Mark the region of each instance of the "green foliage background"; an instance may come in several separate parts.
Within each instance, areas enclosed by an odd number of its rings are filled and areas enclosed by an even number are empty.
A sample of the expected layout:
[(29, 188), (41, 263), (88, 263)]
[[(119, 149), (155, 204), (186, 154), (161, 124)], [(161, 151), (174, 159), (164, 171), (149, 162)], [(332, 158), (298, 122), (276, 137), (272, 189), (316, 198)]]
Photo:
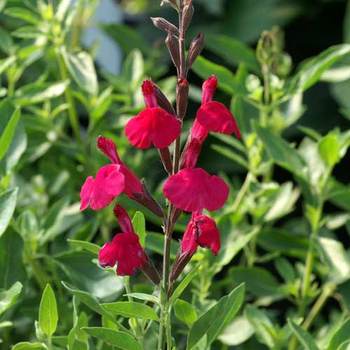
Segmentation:
[[(230, 137), (211, 136), (201, 157), (200, 164), (224, 176), (232, 188), (228, 205), (214, 216), (221, 228), (223, 248), (218, 258), (201, 249), (195, 256), (187, 273), (193, 268), (177, 289), (172, 307), (173, 334), (178, 349), (325, 349), (346, 349), (350, 340), (349, 324), (350, 290), (349, 230), (350, 216), (349, 160), (350, 74), (350, 5), (346, 1), (306, 0), (198, 0), (191, 36), (202, 30), (207, 36), (205, 49), (191, 73), (191, 102), (187, 130), (199, 104), (201, 80), (214, 73), (219, 77), (220, 84), (217, 99), (230, 105), (243, 132), (242, 143)], [(0, 86), (0, 349), (112, 349), (116, 343), (123, 349), (156, 349), (159, 294), (141, 275), (125, 280), (97, 265), (97, 250), (118, 229), (110, 211), (79, 213), (79, 189), (87, 175), (93, 174), (106, 160), (96, 151), (95, 140), (99, 134), (114, 138), (124, 160), (147, 184), (160, 200), (164, 174), (155, 151), (137, 152), (128, 145), (123, 133), (125, 121), (143, 107), (139, 86), (143, 79), (151, 76), (173, 102), (176, 80), (163, 44), (163, 34), (152, 27), (148, 16), (165, 16), (175, 21), (175, 14), (167, 7), (159, 8), (159, 1), (135, 0), (122, 1), (125, 10), (124, 23), (102, 26), (103, 30), (121, 46), (124, 56), (120, 75), (107, 73), (94, 62), (97, 47), (82, 47), (81, 36), (98, 4), (98, 0), (58, 1), (34, 1), (0, 0)], [(160, 268), (163, 237), (158, 219), (148, 212), (143, 216), (133, 202), (123, 198), (122, 203), (133, 215), (137, 233), (146, 235), (145, 246)], [(256, 45), (262, 32), (277, 25), (285, 32), (284, 44), (279, 32), (271, 32), (276, 47), (266, 48), (263, 41)], [(172, 253), (173, 259), (188, 218), (183, 215), (176, 230)], [(134, 293), (127, 299), (125, 288)]]

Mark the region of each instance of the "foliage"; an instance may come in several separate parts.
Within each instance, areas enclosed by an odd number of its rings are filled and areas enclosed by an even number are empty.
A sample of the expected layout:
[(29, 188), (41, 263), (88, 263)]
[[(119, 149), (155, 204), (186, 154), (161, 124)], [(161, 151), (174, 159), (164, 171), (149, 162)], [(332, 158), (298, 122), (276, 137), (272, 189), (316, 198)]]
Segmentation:
[[(250, 1), (232, 1), (222, 20), (208, 26), (195, 19), (195, 28), (208, 30), (206, 49), (193, 68), (196, 76), (205, 79), (212, 74), (217, 74), (222, 98), (229, 100), (243, 135), (242, 142), (224, 135), (211, 136), (210, 149), (205, 149), (200, 162), (218, 170), (223, 164), (231, 191), (228, 205), (214, 214), (222, 235), (222, 246), (217, 258), (204, 250), (199, 250), (174, 291), (170, 315), (177, 349), (214, 349), (346, 349), (349, 342), (349, 231), (350, 190), (340, 171), (346, 162), (350, 138), (348, 127), (349, 43), (334, 45), (293, 69), (291, 57), (285, 52), (283, 36), (276, 27), (262, 33), (255, 50), (245, 43), (254, 41), (262, 30), (289, 21), (301, 10), (287, 1), (262, 1), (260, 6), (252, 6)], [(96, 67), (93, 49), (81, 48), (80, 37), (98, 3), (91, 0), (45, 2), (45, 1), (0, 1), (2, 27), (0, 31), (1, 116), (0, 127), (0, 336), (3, 349), (112, 349), (116, 343), (120, 349), (156, 349), (160, 303), (162, 295), (139, 274), (129, 280), (117, 277), (112, 269), (105, 271), (98, 266), (97, 257), (101, 245), (110, 239), (115, 228), (114, 219), (108, 209), (95, 215), (79, 212), (78, 194), (85, 175), (96, 171), (104, 162), (95, 150), (94, 141), (99, 134), (114, 138), (122, 157), (140, 177), (147, 177), (149, 187), (159, 200), (162, 176), (156, 150), (141, 154), (131, 150), (122, 132), (126, 119), (140, 111), (143, 104), (139, 86), (144, 78), (152, 76), (173, 103), (175, 82), (160, 51), (147, 44), (140, 33), (124, 25), (109, 25), (104, 28), (121, 46), (125, 54), (122, 70), (117, 77)], [(308, 105), (308, 98), (321, 82), (327, 82), (343, 116), (342, 127), (320, 132), (301, 123)], [(161, 222), (157, 217), (126, 198), (120, 201), (134, 212), (133, 223), (142, 243), (160, 269), (164, 236), (157, 230)], [(187, 219), (182, 216), (176, 226), (170, 257), (174, 260)], [(203, 1), (199, 11), (219, 15), (225, 1)], [(194, 85), (190, 88), (191, 111), (198, 101), (198, 88)], [(320, 116), (311, 107), (308, 112), (315, 121)], [(239, 13), (240, 21), (232, 26), (233, 13)], [(146, 9), (148, 1), (138, 1), (139, 6)], [(345, 25), (345, 37), (348, 41), (349, 26)]]

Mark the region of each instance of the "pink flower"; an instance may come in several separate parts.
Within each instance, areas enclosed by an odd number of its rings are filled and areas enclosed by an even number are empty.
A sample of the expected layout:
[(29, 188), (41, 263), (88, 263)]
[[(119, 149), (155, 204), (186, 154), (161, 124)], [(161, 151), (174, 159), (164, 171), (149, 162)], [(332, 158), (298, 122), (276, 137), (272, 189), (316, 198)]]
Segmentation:
[(218, 176), (212, 176), (202, 169), (200, 168), (189, 168), (181, 170), (176, 174), (169, 177), (165, 183), (163, 190), (164, 194), (175, 207), (190, 212), (199, 212), (205, 209), (212, 211), (216, 210), (222, 207), (227, 199), (229, 191), (229, 188), (225, 182)]
[(197, 113), (196, 117), (199, 123), (203, 126), (210, 132), (215, 132), (227, 134), (235, 134), (237, 138), (240, 138), (240, 131), (236, 122), (231, 112), (227, 108), (226, 106), (219, 102), (213, 101), (213, 97), (217, 87), (217, 79), (215, 76), (211, 76), (205, 81), (203, 85), (202, 96), (202, 104)]
[(220, 233), (216, 225), (215, 221), (211, 218), (205, 215), (198, 213), (193, 213), (191, 219), (188, 224), (181, 243), (181, 247), (182, 253), (188, 253), (192, 255), (196, 252), (198, 246), (211, 249), (212, 253), (216, 256), (220, 249)]
[(138, 148), (144, 149), (148, 148), (152, 145), (157, 148), (160, 149), (168, 147), (180, 134), (181, 130), (181, 122), (174, 116), (158, 106), (154, 85), (151, 81), (148, 80), (143, 83), (142, 88), (146, 106), (146, 108), (128, 122), (125, 129), (126, 135), (132, 145)]
[(132, 275), (139, 269), (146, 265), (148, 259), (142, 247), (139, 242), (139, 238), (135, 233), (130, 219), (127, 213), (122, 207), (117, 205), (114, 210), (116, 216), (119, 222), (122, 232), (115, 235), (112, 241), (107, 243), (100, 249), (98, 258), (101, 266), (106, 267), (114, 267), (117, 263), (117, 274), (121, 276)]
[(115, 164), (111, 164), (103, 167), (98, 171), (95, 178), (91, 176), (88, 177), (82, 187), (80, 193), (81, 203), (80, 210), (84, 210), (90, 206), (94, 210), (99, 210), (109, 205), (113, 201), (115, 197), (122, 193), (125, 188), (125, 179), (124, 175), (120, 172), (120, 165)]
[(97, 141), (98, 148), (111, 160), (112, 164), (104, 166), (98, 170), (95, 178), (89, 176), (86, 180), (81, 189), (80, 195), (81, 201), (81, 205), (80, 209), (84, 210), (89, 207), (94, 210), (99, 210), (107, 206), (118, 196), (123, 192), (133, 200), (136, 194), (144, 192), (140, 181), (124, 164), (120, 159), (115, 145), (112, 140), (100, 136)]

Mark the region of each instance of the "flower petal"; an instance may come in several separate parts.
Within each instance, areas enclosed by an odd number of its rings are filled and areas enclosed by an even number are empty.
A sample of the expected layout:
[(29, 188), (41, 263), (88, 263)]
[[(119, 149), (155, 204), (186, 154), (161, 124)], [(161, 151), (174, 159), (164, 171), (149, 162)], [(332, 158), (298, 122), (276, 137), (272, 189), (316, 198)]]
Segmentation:
[[(107, 206), (121, 193), (122, 193), (125, 187), (125, 179), (124, 175), (120, 171), (120, 166), (115, 164), (111, 164), (103, 167), (98, 171), (95, 179), (93, 183), (92, 190), (88, 193), (90, 194), (89, 203), (91, 209), (95, 210), (99, 210)], [(88, 192), (87, 189), (85, 190), (83, 185), (82, 191), (84, 195), (84, 201), (82, 201), (82, 204), (86, 204), (86, 200), (85, 196)], [(91, 179), (90, 182), (91, 185)]]
[(81, 189), (80, 194), (81, 203), (80, 208), (81, 211), (85, 210), (89, 205), (91, 196), (93, 192), (94, 188), (95, 181), (93, 177), (91, 176), (89, 176), (85, 181)]
[(234, 133), (238, 139), (240, 136), (240, 132), (237, 123), (232, 114), (227, 108), (226, 106), (219, 102), (215, 101), (211, 101), (202, 105), (197, 112), (197, 116), (196, 117), (199, 123), (203, 126), (210, 132), (215, 132), (219, 133), (230, 134)]
[(147, 108), (131, 119), (127, 124), (125, 130), (126, 135), (132, 145), (138, 148), (144, 149), (149, 148), (152, 144), (157, 148), (163, 148), (167, 147), (180, 135), (181, 129), (181, 124), (178, 119), (164, 110), (158, 107), (154, 108)]
[(163, 190), (164, 194), (176, 208), (191, 212), (200, 211), (204, 209), (207, 209), (211, 211), (221, 208), (224, 204), (228, 196), (229, 189), (225, 182), (220, 178), (216, 176), (212, 176), (202, 169), (200, 168), (194, 168), (192, 169), (183, 169), (176, 174), (169, 177), (165, 183)]
[(216, 256), (220, 249), (220, 233), (216, 225), (215, 221), (211, 218), (205, 215), (196, 216), (195, 220), (198, 231), (197, 243), (202, 247), (211, 249), (212, 253)]
[(100, 250), (98, 255), (98, 259), (99, 263), (102, 267), (114, 267), (117, 261), (117, 255), (116, 250), (119, 248), (112, 242), (108, 242), (104, 244), (104, 245)]
[(97, 147), (109, 158), (111, 162), (117, 164), (121, 164), (121, 161), (119, 157), (115, 143), (111, 139), (101, 136), (100, 135), (97, 139)]

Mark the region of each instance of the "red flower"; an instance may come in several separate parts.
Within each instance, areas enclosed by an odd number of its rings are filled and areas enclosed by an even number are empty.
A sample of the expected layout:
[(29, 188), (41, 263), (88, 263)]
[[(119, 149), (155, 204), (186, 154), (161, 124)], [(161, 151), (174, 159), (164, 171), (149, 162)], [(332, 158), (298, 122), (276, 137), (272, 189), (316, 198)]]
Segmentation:
[(97, 172), (95, 179), (91, 176), (88, 177), (82, 187), (80, 192), (81, 204), (80, 209), (85, 210), (89, 206), (94, 210), (99, 210), (105, 207), (111, 203), (118, 195), (122, 193), (125, 188), (125, 179), (124, 175), (120, 172), (120, 165), (115, 164), (111, 164), (103, 167)]
[(219, 176), (212, 176), (202, 169), (200, 168), (195, 168), (191, 169), (184, 169), (169, 177), (165, 183), (163, 190), (164, 194), (175, 207), (190, 212), (198, 212), (204, 209), (211, 211), (217, 210), (223, 206), (228, 197), (229, 189), (225, 182)]
[(120, 159), (115, 145), (112, 140), (100, 136), (97, 141), (98, 148), (110, 159), (113, 164), (107, 165), (100, 168), (96, 175), (95, 180), (91, 175), (87, 178), (81, 189), (80, 195), (81, 201), (81, 205), (80, 209), (83, 210), (90, 206), (94, 210), (99, 210), (107, 206), (119, 195), (123, 192), (132, 199), (134, 199), (134, 195), (143, 192), (142, 185), (140, 181), (124, 164)]
[(123, 232), (116, 234), (111, 242), (108, 242), (100, 249), (98, 258), (101, 266), (106, 267), (114, 267), (117, 263), (117, 274), (121, 276), (132, 275), (137, 271), (135, 270), (142, 268), (147, 262), (147, 257), (142, 247), (139, 242), (139, 238), (135, 233), (130, 219), (125, 210), (120, 206), (116, 206), (114, 211)]
[(134, 199), (134, 194), (143, 192), (142, 185), (140, 181), (134, 173), (121, 161), (119, 156), (117, 150), (116, 146), (112, 140), (104, 137), (100, 135), (97, 140), (97, 146), (111, 161), (113, 163), (120, 165), (120, 172), (124, 175), (125, 179), (125, 187), (123, 191), (129, 198)]
[(153, 144), (156, 148), (160, 149), (168, 147), (180, 134), (181, 130), (181, 123), (177, 118), (158, 106), (153, 83), (150, 81), (145, 81), (142, 86), (143, 95), (145, 100), (146, 108), (128, 122), (125, 129), (126, 135), (132, 145), (138, 148), (144, 149), (148, 148)]
[(220, 233), (216, 225), (215, 221), (211, 218), (205, 215), (198, 213), (193, 213), (190, 221), (188, 224), (181, 243), (181, 247), (182, 253), (188, 253), (192, 255), (196, 252), (198, 246), (211, 249), (212, 253), (216, 256), (220, 249)]
[(227, 134), (235, 134), (237, 138), (240, 138), (240, 132), (237, 124), (231, 112), (222, 103), (212, 100), (217, 87), (217, 78), (214, 76), (212, 76), (206, 80), (203, 85), (202, 100), (202, 104), (197, 113), (196, 117), (199, 123), (203, 126), (210, 132), (215, 132)]

